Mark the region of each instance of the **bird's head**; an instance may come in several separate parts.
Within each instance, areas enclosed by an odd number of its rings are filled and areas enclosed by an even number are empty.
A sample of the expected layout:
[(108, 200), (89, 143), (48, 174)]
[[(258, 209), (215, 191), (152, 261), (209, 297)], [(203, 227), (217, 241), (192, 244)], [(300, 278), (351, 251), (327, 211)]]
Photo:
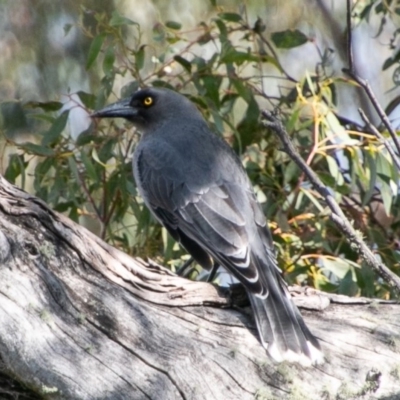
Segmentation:
[(147, 88), (136, 91), (131, 97), (123, 99), (93, 113), (90, 117), (97, 118), (108, 118), (121, 117), (131, 122), (140, 129), (144, 130), (159, 126), (172, 118), (175, 120), (203, 118), (200, 113), (192, 102), (191, 102), (184, 96), (178, 93), (168, 89), (154, 88)]

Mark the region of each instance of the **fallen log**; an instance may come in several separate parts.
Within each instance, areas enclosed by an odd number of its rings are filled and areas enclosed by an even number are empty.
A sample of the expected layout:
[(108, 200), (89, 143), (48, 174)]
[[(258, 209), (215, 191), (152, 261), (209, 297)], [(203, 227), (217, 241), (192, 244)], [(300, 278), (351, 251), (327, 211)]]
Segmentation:
[(306, 323), (319, 339), (326, 357), (325, 364), (309, 368), (286, 364), (273, 364), (259, 342), (249, 307), (242, 307), (230, 291), (222, 290), (208, 283), (190, 281), (176, 276), (166, 268), (154, 263), (132, 258), (105, 243), (89, 231), (50, 209), (45, 203), (10, 184), (0, 176), (0, 399), (184, 399), (317, 399), (400, 399), (400, 304), (330, 295), (310, 290), (296, 290), (296, 302), (310, 310), (302, 310)]

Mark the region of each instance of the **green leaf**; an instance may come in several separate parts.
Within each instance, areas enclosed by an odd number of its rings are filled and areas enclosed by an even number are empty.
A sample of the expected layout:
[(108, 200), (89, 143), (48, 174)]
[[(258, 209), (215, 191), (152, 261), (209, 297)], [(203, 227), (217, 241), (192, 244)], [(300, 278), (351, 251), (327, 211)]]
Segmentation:
[(366, 161), (367, 171), (369, 171), (369, 187), (362, 200), (362, 202), (363, 206), (367, 205), (376, 189), (377, 167), (376, 161), (371, 153), (368, 151), (369, 152), (365, 152), (364, 156)]
[(400, 105), (400, 96), (396, 96), (393, 100), (392, 99), (386, 107), (385, 109), (385, 113), (388, 115), (392, 113), (395, 109), (397, 107)]
[(239, 79), (232, 79), (231, 81), (240, 97), (242, 98), (248, 103), (252, 100), (253, 96), (253, 95), (249, 87), (245, 86), (243, 81)]
[(393, 71), (392, 80), (396, 87), (400, 86), (400, 66)]
[(220, 32), (220, 37), (221, 43), (223, 43), (227, 41), (228, 33), (225, 23), (221, 20), (220, 19), (216, 19), (215, 22)]
[(344, 181), (342, 174), (340, 171), (338, 164), (335, 159), (331, 156), (327, 155), (326, 158), (328, 165), (329, 171), (334, 179), (335, 179), (337, 185), (343, 185)]
[(114, 63), (115, 61), (115, 50), (113, 46), (109, 46), (106, 50), (104, 57), (103, 64), (103, 70), (104, 74), (108, 76), (112, 75)]
[(245, 114), (243, 118), (237, 126), (237, 130), (240, 134), (240, 140), (239, 147), (245, 148), (256, 140), (256, 136), (258, 132), (259, 124), (259, 118), (260, 112), (258, 104), (254, 98), (255, 97), (251, 97), (248, 103), (248, 106)]
[(74, 156), (68, 158), (68, 165), (70, 170), (75, 178), (76, 183), (77, 182), (80, 182), (80, 177), (76, 160)]
[(285, 30), (287, 31), (276, 32), (271, 35), (271, 38), (277, 48), (288, 49), (296, 47), (304, 44), (308, 42), (308, 37), (299, 30)]
[[(332, 111), (328, 111), (325, 116), (326, 122), (328, 126), (336, 140), (343, 144), (346, 144), (350, 146), (356, 146), (360, 143), (358, 140), (351, 138), (347, 131), (342, 125), (339, 121), (336, 115)], [(313, 85), (311, 81), (311, 76), (310, 78), (310, 83), (309, 88)], [(315, 95), (317, 94), (313, 93), (315, 97)]]
[(284, 181), (286, 184), (294, 182), (297, 182), (300, 174), (300, 171), (296, 163), (292, 161), (290, 161), (287, 165), (284, 170)]
[(361, 20), (365, 18), (368, 22), (369, 21), (369, 17), (372, 9), (375, 4), (376, 3), (372, 2), (370, 4), (363, 8), (359, 16)]
[(340, 279), (343, 279), (348, 273), (351, 269), (351, 268), (350, 264), (346, 262), (346, 261), (339, 258), (331, 259), (332, 258), (322, 257), (320, 259), (321, 263), (322, 261), (323, 268), (331, 272), (335, 275)]
[(220, 100), (219, 96), (220, 94), (219, 90), (222, 83), (222, 78), (217, 76), (211, 75), (212, 74), (208, 75), (205, 75), (202, 79), (203, 84), (205, 89), (206, 89), (206, 97), (212, 101), (217, 108), (221, 107), (220, 106)]
[(238, 65), (242, 65), (244, 62), (249, 61), (247, 62), (255, 61), (255, 62), (259, 61), (259, 58), (253, 54), (244, 52), (236, 51), (233, 46), (229, 46), (228, 50), (223, 50), (221, 54), (221, 58), (220, 62), (228, 64), (229, 63), (234, 63)]
[(96, 183), (100, 181), (100, 179), (98, 175), (95, 167), (92, 162), (91, 158), (83, 151), (81, 153), (81, 159), (85, 167), (86, 173), (91, 182), (92, 182)]
[(385, 155), (381, 152), (377, 152), (376, 155), (376, 165), (377, 173), (388, 183), (392, 175), (392, 169), (391, 165)]
[(96, 97), (94, 94), (83, 92), (85, 91), (78, 91), (77, 94), (82, 103), (86, 108), (91, 109), (95, 109)]
[(168, 88), (166, 89), (176, 90), (173, 85), (172, 85), (164, 80), (161, 80), (157, 79), (153, 81), (152, 82), (152, 86), (155, 87)]
[(351, 174), (350, 183), (353, 191), (355, 190), (356, 182), (360, 182), (364, 189), (364, 190), (368, 190), (369, 184), (369, 178), (366, 174), (363, 167), (364, 165), (364, 161), (360, 159), (360, 152), (355, 147), (350, 147), (346, 149), (347, 156), (349, 163)]
[(380, 191), (385, 211), (388, 216), (391, 215), (391, 210), (393, 199), (393, 193), (390, 185), (381, 181), (380, 187)]
[(100, 34), (94, 38), (90, 46), (86, 63), (86, 70), (90, 69), (97, 58), (100, 51), (102, 47), (104, 41), (106, 37), (106, 33), (102, 33)]
[(358, 287), (357, 282), (354, 271), (353, 269), (350, 269), (339, 283), (339, 289), (338, 287), (339, 294), (343, 294), (349, 296), (355, 296), (358, 292)]
[[(304, 194), (311, 202), (317, 209), (320, 213), (323, 213), (324, 210), (323, 207), (317, 197), (315, 197), (315, 193), (311, 190), (306, 189), (301, 187), (300, 189), (300, 193)], [(299, 204), (299, 199), (298, 202)]]
[(55, 101), (51, 101), (49, 102), (29, 102), (25, 104), (25, 107), (30, 108), (40, 108), (44, 110), (45, 111), (56, 111), (60, 110), (63, 106), (63, 103)]
[(104, 163), (104, 164), (112, 158), (114, 157), (113, 151), (116, 143), (116, 139), (112, 137), (105, 141), (105, 142), (101, 147), (98, 152), (98, 155), (100, 162)]
[(400, 62), (400, 51), (398, 51), (395, 55), (385, 60), (385, 61), (382, 67), (382, 70), (385, 70), (389, 68), (393, 65)]
[(167, 27), (174, 30), (180, 30), (182, 26), (183, 25), (178, 22), (172, 21), (168, 21), (165, 23), (166, 27)]
[(113, 88), (115, 76), (115, 72), (113, 69), (113, 73), (109, 75), (105, 75), (101, 80), (101, 84), (100, 89), (96, 98), (96, 105), (95, 109), (103, 107), (111, 93)]
[(135, 62), (137, 70), (141, 70), (142, 69), (144, 65), (145, 53), (145, 49), (146, 45), (141, 45), (139, 49), (135, 54)]
[(7, 168), (4, 175), (7, 180), (12, 183), (15, 183), (16, 180), (21, 174), (22, 178), (22, 187), (24, 186), (25, 168), (27, 167), (28, 163), (23, 161), (23, 155), (19, 155), (15, 153), (11, 155), (10, 155)]
[(61, 213), (65, 212), (74, 206), (74, 203), (71, 201), (67, 201), (69, 202), (61, 202), (57, 203), (54, 207), (54, 210)]
[(61, 115), (57, 117), (48, 131), (43, 134), (43, 138), (41, 142), (42, 145), (47, 146), (52, 144), (57, 141), (57, 140), (65, 128), (68, 118), (69, 114), (69, 110), (65, 110)]
[[(391, 214), (391, 209), (394, 195), (393, 190), (391, 184), (395, 184), (392, 180), (392, 166), (389, 162), (384, 153), (376, 152), (376, 169), (378, 186), (380, 191), (385, 210), (388, 216)], [(397, 193), (397, 187), (396, 190)]]
[(113, 11), (112, 14), (112, 16), (109, 23), (111, 25), (109, 26), (116, 27), (126, 25), (138, 25), (138, 23), (128, 18), (121, 16), (117, 11)]
[(30, 154), (39, 155), (37, 156), (53, 157), (56, 153), (50, 148), (32, 143), (25, 143), (20, 145), (20, 147)]
[(177, 62), (189, 73), (191, 72), (191, 63), (182, 57), (178, 55), (176, 55), (175, 57), (174, 55), (174, 60)]
[(242, 21), (242, 17), (239, 14), (235, 13), (219, 13), (218, 16), (222, 19), (231, 22), (238, 22)]
[(45, 158), (44, 160), (38, 163), (35, 169), (35, 177), (38, 181), (42, 181), (51, 168), (52, 167), (54, 166), (54, 161), (56, 161), (52, 158)]
[(89, 129), (82, 131), (77, 138), (75, 142), (76, 146), (80, 147), (87, 144), (91, 142), (95, 143), (100, 141), (101, 137), (97, 135), (92, 133), (93, 129)]
[(223, 134), (224, 130), (223, 120), (222, 119), (218, 112), (213, 109), (210, 110), (212, 116), (213, 116), (214, 123), (217, 130), (221, 135)]
[(366, 262), (362, 262), (361, 265), (361, 269), (360, 271), (356, 270), (357, 276), (357, 280), (359, 284), (362, 289), (362, 295), (369, 297), (374, 297), (375, 293), (374, 281), (375, 282), (376, 281), (376, 277), (372, 269)]

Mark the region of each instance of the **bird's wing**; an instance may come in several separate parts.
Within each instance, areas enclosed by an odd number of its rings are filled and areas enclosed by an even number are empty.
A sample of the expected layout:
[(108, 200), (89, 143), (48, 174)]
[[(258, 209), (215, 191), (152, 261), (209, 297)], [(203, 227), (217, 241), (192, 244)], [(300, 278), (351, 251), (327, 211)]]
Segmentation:
[[(259, 233), (263, 234), (265, 238), (265, 248), (271, 256), (271, 266), (275, 269), (276, 262), (272, 254), (273, 250), (269, 232), (265, 225), (265, 219), (252, 191), (234, 182), (227, 182), (222, 179), (200, 186), (191, 185), (177, 171), (172, 173), (166, 169), (156, 168), (150, 157), (138, 155), (136, 166), (137, 170), (136, 175), (140, 182), (146, 202), (156, 216), (167, 229), (175, 239), (179, 240), (194, 257), (199, 262), (199, 249), (210, 255), (227, 268), (253, 293), (263, 296), (267, 295), (267, 287), (261, 278), (254, 263), (250, 262), (252, 239), (259, 243)], [(200, 254), (204, 258), (204, 254)]]
[[(141, 157), (140, 152), (136, 158), (136, 179), (140, 181), (141, 191), (148, 206), (173, 237), (181, 243), (201, 265), (210, 266), (209, 254), (229, 271), (247, 288), (254, 313), (257, 326), (263, 345), (274, 359), (280, 361), (285, 359), (300, 361), (304, 359), (314, 361), (320, 358), (319, 344), (306, 326), (297, 308), (292, 301), (280, 273), (273, 251), (272, 239), (263, 214), (244, 172), (239, 165), (230, 162), (226, 169), (215, 163), (211, 167), (198, 170), (214, 173), (219, 169), (226, 172), (230, 168), (228, 173), (211, 176), (197, 176), (191, 180), (191, 172), (177, 167), (190, 163), (174, 163), (173, 152), (164, 150), (161, 145), (155, 153), (152, 149), (152, 156)], [(165, 162), (164, 156), (169, 158), (169, 162)]]

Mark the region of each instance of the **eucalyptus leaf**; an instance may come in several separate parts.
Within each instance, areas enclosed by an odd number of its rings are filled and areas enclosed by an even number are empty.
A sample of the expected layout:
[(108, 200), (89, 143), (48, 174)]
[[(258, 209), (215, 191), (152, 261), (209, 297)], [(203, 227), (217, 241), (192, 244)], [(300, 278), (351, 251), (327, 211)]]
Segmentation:
[(86, 69), (88, 70), (92, 67), (98, 56), (102, 47), (104, 41), (106, 37), (106, 33), (101, 33), (95, 37), (90, 46), (87, 58), (86, 65)]
[(300, 31), (296, 29), (297, 30), (288, 30), (274, 33), (270, 36), (273, 42), (277, 48), (288, 49), (300, 46), (308, 42), (309, 40), (307, 36)]

